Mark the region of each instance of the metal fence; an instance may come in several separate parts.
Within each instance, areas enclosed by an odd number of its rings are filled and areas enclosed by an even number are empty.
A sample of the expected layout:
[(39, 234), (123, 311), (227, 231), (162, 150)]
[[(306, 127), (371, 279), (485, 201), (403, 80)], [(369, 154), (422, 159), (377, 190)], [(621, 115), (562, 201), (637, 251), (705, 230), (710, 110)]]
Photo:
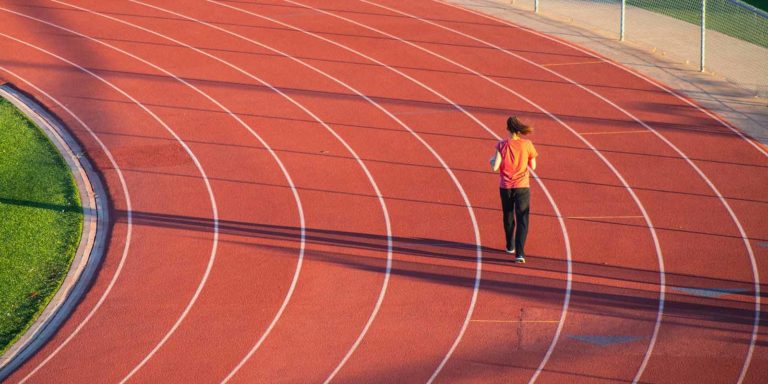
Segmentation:
[(768, 13), (736, 0), (507, 0), (502, 2), (548, 17), (570, 22), (611, 37), (641, 46), (665, 56), (670, 60), (687, 64), (696, 69), (720, 75), (757, 96), (768, 97)]

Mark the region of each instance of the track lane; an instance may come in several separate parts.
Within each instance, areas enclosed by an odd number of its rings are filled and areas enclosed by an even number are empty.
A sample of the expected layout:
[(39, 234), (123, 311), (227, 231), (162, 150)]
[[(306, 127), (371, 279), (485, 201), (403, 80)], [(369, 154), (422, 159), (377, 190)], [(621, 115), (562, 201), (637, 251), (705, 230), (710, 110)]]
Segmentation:
[[(534, 176), (546, 195), (551, 204), (552, 204), (564, 235), (565, 241), (567, 266), (566, 279), (566, 290), (561, 319), (565, 317), (567, 309), (570, 293), (571, 270), (570, 261), (570, 248), (568, 244), (568, 238), (562, 217), (547, 190), (535, 174)], [(302, 32), (330, 43), (384, 66), (386, 65), (336, 42), (334, 42), (323, 37), (301, 29), (296, 28), (285, 23), (276, 21), (270, 18), (265, 18), (264, 16), (248, 12), (241, 9), (236, 9), (246, 13), (273, 21), (283, 26)], [(438, 96), (451, 104), (458, 110), (464, 113), (494, 137), (499, 138), (492, 131), (475, 117), (462, 108), (440, 94), (435, 93)], [(423, 84), (391, 67), (386, 67), (397, 72), (412, 81), (418, 84), (431, 92), (436, 92)], [(562, 326), (562, 321), (560, 321), (555, 334), (559, 334)], [(337, 371), (344, 364), (343, 360), (341, 365), (337, 367)], [(546, 323), (553, 321), (543, 321)], [(354, 348), (350, 352), (354, 352)], [(333, 377), (332, 374), (329, 379)]]
[[(610, 64), (603, 60), (582, 60), (574, 62), (575, 55), (551, 56), (551, 49), (547, 55), (526, 52), (522, 54), (547, 63), (565, 80), (572, 82), (573, 77), (588, 87), (576, 84), (610, 104), (655, 133), (663, 142), (673, 148), (708, 184), (711, 190), (719, 199), (728, 212), (731, 221), (735, 223), (743, 240), (742, 247), (746, 247), (754, 278), (755, 313), (750, 346), (737, 381), (741, 381), (747, 372), (757, 337), (760, 306), (760, 288), (758, 267), (753, 248), (741, 223), (741, 217), (753, 215), (767, 207), (755, 199), (752, 212), (744, 211), (740, 215), (734, 212), (728, 199), (723, 197), (720, 188), (733, 189), (734, 184), (743, 191), (758, 191), (756, 180), (766, 179), (765, 172), (744, 172), (737, 168), (727, 171), (722, 159), (736, 158), (757, 165), (757, 170), (761, 171), (759, 164), (764, 162), (765, 152), (751, 140), (713, 115), (671, 92), (661, 92), (655, 83), (642, 84), (643, 92), (639, 92), (639, 98), (631, 98), (618, 87), (631, 87), (632, 81), (638, 80), (635, 75), (611, 63), (611, 76), (602, 71), (598, 77), (595, 71), (584, 71), (582, 65), (594, 66), (601, 63)], [(638, 118), (642, 113), (646, 120), (656, 122), (663, 129), (662, 134)], [(674, 121), (660, 111), (665, 107), (675, 109)], [(693, 133), (705, 133), (704, 138), (711, 139), (709, 145), (702, 145), (701, 137), (694, 137)], [(715, 172), (705, 172), (701, 167), (714, 164), (720, 168)], [(497, 33), (487, 31), (485, 35), (497, 37)], [(693, 153), (695, 157), (690, 161), (685, 153)], [(734, 183), (734, 175), (738, 175), (742, 180)], [(759, 150), (754, 151), (743, 144), (749, 144)], [(753, 230), (760, 232), (759, 226), (753, 226)], [(687, 138), (677, 137), (683, 133), (687, 134)], [(708, 149), (714, 147), (719, 147), (717, 152)], [(642, 375), (642, 368), (638, 373), (636, 380)], [(611, 95), (608, 101), (603, 94)], [(583, 51), (593, 58), (600, 58)], [(725, 196), (733, 196), (738, 194), (729, 193)], [(717, 177), (724, 181), (718, 184)], [(709, 174), (715, 176), (711, 182)]]
[[(198, 230), (206, 231), (206, 228), (211, 224), (199, 215), (186, 216), (170, 215), (146, 214), (142, 214), (140, 218), (142, 224), (156, 225), (158, 227), (162, 228), (164, 227), (177, 229), (180, 227), (184, 227), (188, 229), (187, 225)], [(176, 189), (177, 192), (184, 190), (177, 187), (183, 186), (184, 182), (179, 182)], [(200, 238), (205, 238), (206, 234), (196, 236)], [(140, 155), (146, 156), (148, 153), (140, 153)], [(150, 172), (148, 173), (161, 174), (157, 172)], [(157, 224), (161, 222), (161, 226)], [(167, 172), (165, 176), (169, 175)]]
[[(547, 362), (547, 360), (550, 356), (549, 352), (551, 352), (551, 348), (547, 355), (544, 359), (539, 367), (534, 374), (532, 380), (536, 379), (541, 370)], [(650, 220), (647, 215), (643, 211), (643, 214), (648, 224), (649, 228), (651, 228), (652, 234), (655, 240), (655, 233), (652, 228), (652, 223), (651, 225)], [(633, 192), (629, 190), (630, 194), (632, 194), (636, 204), (643, 210), (642, 204), (640, 204)], [(658, 243), (656, 243), (657, 254), (659, 259), (659, 263), (661, 263), (661, 252), (658, 246)], [(363, 12), (353, 11), (352, 14), (371, 14), (371, 12)], [(598, 151), (597, 155), (598, 154), (609, 166), (613, 167), (601, 156)], [(626, 188), (627, 185), (626, 182), (622, 179), (622, 182)], [(587, 143), (591, 147), (589, 143), (581, 137), (579, 138)], [(614, 173), (621, 178), (618, 174), (614, 168)], [(548, 115), (554, 119), (556, 119), (553, 115)], [(663, 302), (659, 304), (663, 307)], [(400, 57), (408, 57), (406, 55), (402, 56)], [(413, 64), (410, 64), (410, 67), (413, 67)], [(663, 297), (663, 288), (662, 290), (662, 299)], [(656, 324), (658, 324), (658, 315)], [(566, 128), (571, 129), (567, 125)], [(573, 134), (576, 132), (571, 130)], [(296, 4), (296, 2), (290, 2)], [(536, 108), (540, 108), (538, 105)], [(559, 122), (562, 124), (562, 121)], [(551, 345), (554, 347), (554, 344)], [(529, 102), (529, 100), (525, 100)], [(662, 277), (663, 280), (663, 274)], [(407, 65), (409, 64), (404, 64)], [(534, 105), (536, 104), (531, 104)], [(458, 370), (461, 371), (463, 370)]]
[[(175, 180), (171, 183), (165, 178), (154, 177), (150, 176), (146, 177), (137, 177), (134, 175), (127, 175), (127, 184), (136, 187), (136, 193), (133, 194), (135, 207), (140, 207), (149, 211), (159, 209), (157, 202), (167, 200), (170, 184), (174, 184), (175, 191), (183, 190), (190, 194), (190, 196), (197, 198), (197, 194), (201, 192), (203, 198), (206, 194), (206, 189), (202, 182), (202, 179), (192, 181), (184, 180)], [(149, 247), (166, 252), (166, 256), (170, 258), (179, 256), (174, 254), (173, 247), (164, 246), (163, 240), (168, 238), (177, 239), (178, 245), (188, 246), (199, 249), (199, 251), (189, 252), (188, 257), (192, 260), (198, 257), (202, 260), (207, 260), (207, 256), (211, 251), (211, 242), (212, 238), (209, 236), (199, 239), (185, 239), (179, 235), (179, 231), (173, 229), (169, 229), (164, 231), (149, 231), (137, 222), (134, 222), (135, 226), (132, 232), (133, 239), (140, 239), (143, 241), (139, 244), (135, 244), (132, 248), (132, 254), (136, 257), (145, 257), (150, 254)], [(173, 166), (186, 172), (194, 173), (199, 170), (203, 176), (202, 170), (192, 163), (194, 158), (191, 151), (175, 133), (164, 121), (140, 104), (127, 93), (123, 90), (92, 72), (76, 64), (52, 53), (46, 52), (48, 62), (60, 60), (60, 61), (73, 66), (82, 71), (86, 74), (92, 76), (106, 85), (111, 88), (112, 92), (117, 91), (121, 96), (133, 101), (139, 112), (132, 118), (125, 117), (125, 122), (135, 121), (139, 116), (144, 116), (144, 112), (149, 113), (150, 117), (156, 120), (155, 134), (162, 136), (167, 136), (176, 143), (179, 147), (173, 160)], [(86, 319), (95, 319), (89, 323), (89, 329), (97, 329), (105, 324), (105, 317), (108, 324), (110, 316), (115, 316), (115, 311), (122, 311), (122, 308), (115, 308), (114, 304), (110, 306), (98, 306), (102, 302), (101, 299), (94, 309), (101, 309), (98, 317), (91, 317), (94, 312), (88, 314)], [(138, 290), (131, 292), (126, 292), (122, 290), (123, 286), (110, 284), (109, 288), (116, 288), (111, 291), (107, 290), (104, 294), (112, 293), (112, 297), (127, 298), (136, 300), (147, 293), (143, 290)], [(180, 204), (169, 203), (163, 208), (169, 212), (183, 212), (185, 211), (200, 215), (206, 215), (204, 206), (194, 205), (182, 208)], [(144, 277), (150, 286), (155, 283), (158, 277), (158, 272), (162, 272), (167, 271), (167, 267), (148, 257), (145, 261), (145, 266), (154, 266), (156, 270), (149, 273)], [(169, 303), (159, 303), (146, 300), (148, 306), (154, 306), (159, 314), (173, 308)], [(126, 269), (122, 270), (123, 274), (123, 280), (130, 279), (132, 275), (136, 273), (136, 266), (128, 265)], [(153, 191), (145, 191), (139, 192), (140, 185), (150, 182), (157, 186)], [(13, 52), (20, 55), (24, 53), (27, 60), (35, 55), (26, 50), (17, 47)], [(95, 361), (100, 360), (93, 355), (94, 352), (98, 353), (93, 347), (86, 353), (80, 356), (94, 356)], [(69, 348), (77, 348), (83, 346), (76, 343), (69, 343)], [(125, 160), (125, 154), (117, 154), (118, 161)], [(67, 344), (70, 340), (81, 341), (83, 339), (74, 339), (70, 337), (64, 340)], [(33, 37), (23, 36), (24, 40), (35, 40), (34, 35)], [(148, 327), (145, 330), (148, 335), (152, 334), (153, 330)], [(138, 342), (146, 337), (144, 334), (134, 340)], [(72, 109), (76, 110), (80, 107), (73, 104)], [(90, 119), (92, 115), (86, 117), (86, 113), (81, 115)], [(132, 143), (123, 142), (122, 145), (129, 145)], [(188, 154), (190, 157), (190, 161), (185, 159)], [(125, 212), (117, 215), (124, 217)], [(119, 116), (119, 112), (116, 112), (114, 117)], [(85, 374), (88, 375), (93, 374), (93, 371)], [(78, 327), (77, 331), (84, 328)], [(135, 217), (135, 211), (131, 214)], [(196, 253), (205, 253), (206, 255), (198, 254)], [(60, 92), (60, 88), (55, 90)], [(117, 300), (117, 302), (122, 302), (122, 300)], [(46, 28), (40, 28), (42, 31)], [(38, 53), (37, 57), (41, 57)], [(94, 370), (98, 369), (94, 366)], [(29, 45), (26, 47), (33, 47)], [(99, 88), (95, 86), (92, 88)], [(199, 186), (203, 188), (195, 187)]]
[[(746, 240), (746, 235), (741, 228), (741, 224), (734, 213), (730, 211), (731, 209), (729, 205), (726, 201), (722, 199), (722, 195), (720, 198), (721, 202), (729, 212), (730, 218), (735, 223), (739, 226), (739, 231), (741, 231), (741, 235), (736, 235), (742, 237), (744, 241), (740, 248), (747, 247), (747, 251), (751, 254), (752, 252), (750, 244)], [(743, 376), (747, 366), (749, 365), (749, 358), (751, 355), (751, 346), (745, 360), (745, 364), (741, 375)], [(694, 167), (695, 171), (699, 173), (701, 177), (707, 178), (702, 171), (696, 165), (689, 161), (690, 166)], [(660, 136), (662, 139), (664, 141), (675, 149), (681, 156), (685, 156), (681, 151), (672, 144), (667, 141), (664, 137)], [(720, 195), (720, 193), (714, 185), (710, 183), (709, 186), (713, 190), (715, 194)], [(569, 55), (566, 59), (566, 57), (561, 58), (560, 61), (565, 61), (569, 60), (573, 61), (573, 55)], [(754, 271), (755, 276), (757, 276), (757, 271), (753, 268), (755, 268), (754, 261), (754, 257), (750, 255), (753, 265), (752, 267)], [(605, 84), (607, 77), (601, 77), (605, 88), (609, 88), (609, 84)], [(579, 68), (577, 65), (571, 65), (570, 67), (575, 71)], [(753, 338), (755, 337), (757, 329), (756, 326), (753, 330)], [(642, 373), (642, 368), (638, 373), (636, 379), (639, 378)], [(757, 281), (754, 286), (758, 289), (759, 285), (758, 286)], [(723, 220), (728, 221), (729, 218), (726, 216)], [(756, 324), (758, 317), (755, 315), (755, 324)], [(632, 116), (627, 113), (631, 117), (637, 120), (637, 117)], [(428, 17), (441, 17), (437, 16), (431, 15)], [(740, 247), (736, 244), (735, 248), (737, 249)], [(552, 56), (548, 60), (553, 61)], [(594, 62), (590, 62), (590, 65), (594, 65)], [(626, 94), (624, 94), (624, 98), (627, 98)], [(617, 108), (621, 108), (615, 105), (613, 105)], [(618, 83), (623, 84), (620, 80)], [(539, 55), (544, 57), (544, 54)], [(621, 111), (626, 113), (626, 111), (624, 110)], [(578, 73), (585, 73), (582, 71)], [(646, 126), (647, 129), (651, 127)], [(549, 52), (547, 55), (551, 55)], [(594, 78), (595, 76), (591, 76)]]
[[(395, 116), (390, 116), (393, 117)], [(407, 127), (406, 126), (406, 128), (407, 128)], [(417, 137), (418, 137), (418, 136), (417, 135)], [(434, 153), (433, 154), (434, 156)], [(438, 157), (438, 159), (439, 159), (439, 158)]]
[[(259, 16), (261, 15), (255, 14), (251, 14), (255, 16)], [(286, 26), (287, 26), (286, 24), (282, 23), (281, 24), (281, 25)], [(313, 35), (314, 37), (318, 37), (319, 36)], [(568, 277), (568, 280), (570, 280), (570, 277)], [(475, 119), (478, 123), (480, 122)], [(565, 230), (563, 226), (563, 231)], [(487, 127), (484, 128), (487, 130)], [(558, 213), (558, 217), (560, 217), (559, 215)], [(561, 225), (562, 227), (562, 223), (561, 221)], [(566, 296), (567, 298), (567, 294), (566, 292)], [(459, 108), (460, 110), (460, 107), (456, 107)], [(551, 201), (551, 196), (550, 199)], [(566, 302), (567, 304), (567, 299)], [(272, 20), (271, 18), (270, 20)], [(302, 32), (304, 32), (303, 30)]]
[[(634, 158), (637, 154), (628, 149), (623, 146), (624, 143), (613, 141), (617, 137), (607, 135), (600, 139), (594, 139), (601, 142), (601, 146), (604, 144), (610, 148), (610, 152), (616, 153), (619, 156), (626, 155), (626, 161), (630, 162), (639, 163), (640, 159), (636, 159)], [(674, 189), (671, 192), (653, 184), (647, 184), (637, 189), (644, 191), (648, 191), (648, 197), (667, 196), (664, 194), (675, 193), (680, 194), (681, 196), (685, 194), (699, 196), (705, 200), (710, 198), (707, 194), (698, 189), (692, 192), (686, 192)], [(618, 222), (614, 218), (581, 216), (577, 216), (571, 220), (586, 222), (595, 229), (589, 231), (585, 231), (584, 234), (598, 230), (600, 225), (605, 225), (607, 220), (611, 226), (622, 225), (636, 226), (632, 223)], [(683, 294), (683, 299), (680, 301), (685, 301), (685, 305), (680, 305), (680, 311), (689, 310), (691, 305), (699, 305), (712, 308), (722, 305), (729, 306), (728, 300), (732, 300), (732, 297), (725, 300), (725, 304), (721, 303), (724, 300), (712, 300), (692, 299)], [(581, 275), (588, 276), (593, 276), (591, 279), (587, 278), (581, 281), (585, 286), (599, 281), (602, 284), (606, 284), (610, 286), (612, 284), (610, 280), (606, 281), (601, 281), (596, 276), (608, 274), (610, 276), (610, 269), (607, 271), (603, 268), (590, 267), (582, 269), (582, 273), (577, 275), (577, 280)], [(653, 284), (646, 283), (651, 279), (634, 277), (627, 274), (613, 274), (616, 276), (633, 281), (633, 289), (643, 290), (644, 289), (653, 288)], [(695, 279), (685, 275), (680, 275), (678, 282), (679, 281), (691, 284), (710, 283), (713, 281), (724, 284), (728, 284), (732, 281), (725, 279)], [(733, 202), (735, 207), (739, 204), (745, 207), (749, 207), (749, 205), (759, 201), (758, 198), (740, 196), (728, 200)], [(706, 164), (712, 163), (714, 169), (721, 168), (726, 170), (729, 166), (721, 161), (710, 161)], [(288, 17), (305, 17), (309, 15), (308, 13), (301, 14), (303, 11), (286, 13), (284, 12)], [(604, 132), (600, 129), (595, 129), (596, 130), (584, 133), (596, 136), (589, 136), (591, 137), (599, 137), (596, 135), (602, 135), (610, 132)], [(748, 192), (752, 192), (747, 185), (737, 186), (736, 190)], [(684, 227), (681, 231), (677, 228), (663, 228), (674, 232), (692, 232)], [(680, 209), (680, 212), (685, 212), (685, 209), (691, 209), (691, 207), (686, 207), (687, 201), (683, 201), (684, 199), (680, 201), (684, 209)], [(565, 184), (569, 181), (567, 176), (561, 176), (559, 181)], [(664, 153), (655, 155), (665, 158), (672, 158), (674, 157)], [(397, 63), (403, 67), (411, 64), (404, 60)], [(600, 184), (609, 184), (604, 187), (612, 187), (611, 184), (592, 181), (589, 183)], [(567, 66), (568, 62), (556, 63), (559, 66)], [(484, 325), (494, 324), (494, 321), (487, 321)], [(736, 321), (741, 323), (741, 317), (735, 317)], [(320, 52), (316, 46), (311, 50)], [(726, 234), (726, 237), (731, 238), (732, 234)], [(758, 220), (756, 228), (760, 228), (759, 222)], [(331, 56), (326, 52), (322, 53), (327, 56)], [(736, 299), (742, 300), (739, 294)], [(325, 58), (326, 61), (331, 61), (332, 59)], [(414, 112), (409, 111), (405, 111), (406, 114)], [(709, 217), (702, 217), (701, 219), (705, 220)], [(599, 288), (594, 291), (595, 293), (599, 292)], [(673, 225), (680, 225), (676, 221)], [(557, 273), (549, 275), (554, 275), (557, 279)], [(446, 71), (445, 67), (440, 69), (441, 70)], [(607, 87), (607, 85), (602, 85), (599, 87)], [(386, 81), (381, 83), (386, 86)], [(704, 235), (712, 235), (710, 232)], [(598, 377), (592, 376), (592, 380)], [(754, 241), (760, 243), (756, 238)], [(743, 368), (744, 373), (747, 368)], [(739, 308), (734, 308), (735, 310), (739, 310)], [(578, 151), (574, 151), (574, 153), (578, 153)], [(459, 174), (464, 171), (463, 170), (458, 173)], [(546, 274), (546, 270), (542, 275)], [(549, 56), (551, 60), (552, 55)], [(560, 157), (564, 159), (567, 157)], [(435, 134), (438, 134), (436, 130)], [(461, 148), (459, 146), (455, 148)], [(490, 203), (488, 208), (490, 209)], [(350, 31), (345, 31), (346, 33)]]
[[(382, 204), (382, 208), (384, 208), (383, 201), (381, 200), (381, 196), (376, 187), (375, 183), (372, 179), (364, 164), (360, 160), (354, 152), (331, 128), (321, 121), (320, 122), (330, 131), (346, 146), (347, 150), (351, 152), (365, 171), (369, 178), (373, 186), (376, 190), (379, 197), (380, 203)], [(386, 217), (387, 221), (387, 234), (386, 239), (388, 251), (391, 252), (391, 237), (389, 232), (388, 217)], [(226, 378), (228, 379), (233, 376), (237, 369)], [(385, 283), (388, 276), (388, 269), (385, 275)], [(383, 289), (380, 298), (383, 297)], [(384, 213), (386, 214), (386, 209), (384, 209)], [(314, 331), (309, 331), (310, 333), (314, 333)], [(238, 368), (243, 364), (241, 363)], [(180, 16), (177, 13), (176, 16)], [(342, 315), (338, 317), (343, 317)], [(389, 266), (386, 267), (389, 268)]]
[[(391, 252), (391, 239), (388, 233), (387, 238), (388, 248), (389, 248)], [(362, 164), (358, 157), (358, 161), (366, 172), (370, 179), (370, 175), (365, 168), (364, 164)], [(347, 149), (356, 157), (357, 157), (351, 149), (347, 145)], [(326, 125), (325, 127), (332, 132), (334, 131), (331, 128)], [(375, 188), (375, 184), (372, 179), (371, 182)], [(340, 140), (346, 145), (340, 137), (339, 136), (339, 140)], [(380, 193), (376, 192), (378, 193), (380, 200), (381, 198)], [(387, 272), (387, 276), (385, 276), (385, 280), (388, 276), (388, 270)], [(177, 13), (176, 16), (180, 16)], [(228, 378), (232, 376), (231, 374)], [(383, 206), (383, 200), (381, 203), (382, 203)], [(338, 136), (334, 133), (334, 135)], [(383, 290), (382, 293), (383, 295)], [(233, 373), (234, 375), (234, 370)]]

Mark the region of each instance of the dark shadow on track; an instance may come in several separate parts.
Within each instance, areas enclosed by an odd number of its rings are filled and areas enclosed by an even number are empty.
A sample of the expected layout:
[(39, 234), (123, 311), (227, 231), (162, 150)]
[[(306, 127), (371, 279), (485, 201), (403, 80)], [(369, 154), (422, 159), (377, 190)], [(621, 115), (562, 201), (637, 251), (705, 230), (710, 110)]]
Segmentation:
[[(726, 234), (718, 232), (706, 232), (659, 226), (655, 226), (656, 231), (663, 231), (694, 234), (742, 240), (742, 236), (735, 234)], [(575, 220), (587, 222), (636, 228), (647, 228), (646, 224), (640, 222), (636, 223), (594, 218), (565, 218), (569, 220)], [(210, 181), (215, 181), (255, 185), (279, 188), (291, 188), (285, 184), (277, 184), (209, 177)], [(367, 197), (375, 199), (377, 195), (355, 193), (333, 190), (297, 186), (296, 189), (300, 191), (309, 191)], [(424, 204), (434, 204), (443, 206), (466, 207), (460, 204), (403, 198), (383, 195), (386, 200), (413, 202)], [(124, 167), (125, 172), (132, 172), (147, 173), (177, 177), (199, 178), (199, 176), (187, 175), (158, 171), (136, 170)], [(543, 178), (541, 180), (571, 183), (579, 185), (592, 185), (625, 188), (621, 186), (569, 180), (550, 178)], [(718, 197), (682, 192), (668, 191), (645, 188), (632, 188), (636, 191), (650, 191), (674, 194), (698, 196), (716, 199)], [(474, 210), (499, 211), (499, 207), (490, 207), (478, 205), (473, 205)], [(532, 212), (531, 216), (556, 217), (555, 215)], [(768, 241), (767, 239), (751, 237), (749, 241)], [(414, 167), (420, 165), (406, 164)], [(755, 201), (759, 203), (767, 203), (763, 201)], [(462, 171), (457, 168), (453, 171)], [(740, 199), (746, 201), (753, 200)]]
[[(702, 117), (701, 121), (695, 124), (682, 124), (659, 121), (644, 121), (659, 132), (674, 131), (693, 132), (721, 137), (731, 137), (741, 139), (738, 135), (729, 129)], [(453, 105), (443, 102), (424, 100), (396, 98), (373, 95), (365, 95), (376, 102), (385, 106), (405, 106), (424, 109), (426, 113), (460, 113)], [(640, 126), (634, 121), (627, 119), (617, 119), (592, 116), (557, 114), (557, 117), (566, 122), (572, 124), (576, 122), (588, 124), (594, 127), (607, 127), (613, 129), (630, 128), (635, 129)], [(223, 81), (189, 77), (179, 77), (183, 80), (195, 85), (225, 88), (231, 91), (250, 92), (259, 92), (274, 95), (274, 90), (261, 84)], [(361, 101), (360, 96), (352, 93), (334, 92), (318, 89), (283, 87), (274, 87), (286, 94), (292, 96), (304, 96), (340, 100)], [(161, 74), (123, 71), (91, 67), (90, 70), (96, 73), (113, 75), (119, 77), (138, 79), (146, 81), (176, 82), (176, 79)], [(509, 109), (477, 105), (458, 105), (470, 113), (483, 113), (501, 116), (507, 116), (512, 112), (524, 117), (549, 118), (541, 112), (517, 111)], [(189, 108), (185, 106), (167, 105), (166, 108)], [(222, 113), (214, 110), (200, 109), (200, 111)], [(53, 66), (44, 66), (48, 69), (57, 69)], [(124, 103), (123, 99), (115, 102)], [(61, 66), (64, 71), (68, 68)], [(239, 115), (239, 111), (232, 111)], [(106, 102), (113, 100), (102, 100)]]
[[(418, 134), (427, 136), (446, 137), (461, 139), (476, 140), (491, 143), (496, 140), (488, 136), (471, 136), (414, 130)], [(605, 149), (600, 149), (601, 153), (639, 156), (651, 158), (684, 160), (678, 156)], [(733, 161), (697, 158), (688, 158), (696, 162), (739, 166), (753, 168), (768, 168), (767, 164), (741, 163)], [(315, 120), (279, 116), (261, 115), (233, 111), (236, 115), (250, 117), (318, 124)], [(149, 107), (163, 108), (220, 114), (222, 111), (174, 105), (145, 103)], [(402, 129), (361, 125), (354, 125), (329, 121), (325, 122), (333, 126), (399, 132), (403, 132)], [(573, 146), (557, 144), (549, 144), (545, 142), (539, 142), (536, 146), (577, 150), (589, 153), (593, 152), (590, 148), (582, 146)], [(76, 96), (71, 98), (108, 103), (131, 104), (131, 101)], [(494, 113), (500, 116), (507, 116), (511, 113), (521, 116), (541, 116), (541, 114), (522, 111), (508, 110), (498, 110)], [(719, 132), (704, 132), (708, 134), (713, 134), (739, 138), (734, 132)], [(604, 123), (613, 126), (630, 123), (626, 121), (615, 121), (609, 120)], [(564, 116), (560, 116), (567, 119), (585, 119), (584, 117), (574, 116)], [(456, 113), (456, 109), (446, 109), (440, 111), (448, 113)], [(744, 200), (764, 203), (768, 203), (768, 201)], [(472, 172), (472, 170), (460, 169), (455, 170)], [(687, 130), (700, 131), (692, 128)], [(739, 199), (725, 196), (730, 199)], [(108, 132), (104, 134), (115, 134)], [(589, 118), (595, 120), (601, 119)], [(255, 146), (252, 148), (260, 148)]]
[[(108, 15), (118, 17), (125, 17), (162, 20), (184, 22), (192, 22), (186, 19), (167, 16), (158, 16), (142, 14), (136, 14), (116, 12), (100, 12)], [(216, 22), (201, 20), (219, 26), (224, 27), (228, 26), (281, 31), (296, 32), (293, 29), (279, 26), (269, 27), (262, 25), (222, 22)], [(376, 34), (366, 35), (356, 35), (324, 31), (306, 30), (319, 35), (349, 37), (393, 41), (398, 41), (398, 40)], [(523, 53), (532, 53), (540, 55), (550, 55), (560, 57), (571, 57), (581, 59), (591, 59), (589, 55), (576, 53), (571, 54), (555, 53), (545, 51), (523, 50), (516, 48), (503, 48), (512, 52)], [(468, 44), (462, 44), (442, 42), (419, 40), (406, 40), (414, 43), (421, 44), (439, 45), (472, 48), (486, 50), (497, 50), (494, 48), (488, 47), (484, 45)], [(80, 10), (68, 7), (63, 7), (36, 5), (26, 5), (25, 3), (24, 8), (39, 8), (59, 12), (85, 12)], [(372, 15), (408, 19), (406, 16), (391, 14), (370, 14)], [(284, 6), (297, 8), (306, 13), (314, 14), (315, 11), (302, 7), (288, 5)], [(318, 8), (330, 12), (353, 13), (362, 13), (352, 11), (338, 10), (323, 8)], [(427, 19), (437, 22), (446, 22), (462, 24), (462, 21), (434, 19)], [(494, 26), (502, 28), (515, 29), (510, 27), (498, 24), (480, 24), (483, 25)], [(268, 6), (280, 6), (275, 4), (260, 4)], [(250, 4), (257, 5), (257, 3), (247, 3)]]
[[(754, 308), (751, 299), (754, 295), (752, 282), (738, 281), (668, 273), (667, 277), (686, 287), (706, 288), (727, 286), (743, 291), (713, 298), (694, 296), (676, 292), (668, 287), (665, 315), (665, 322), (682, 326), (713, 329), (725, 329), (731, 332), (749, 334), (754, 320)], [(654, 290), (621, 288), (610, 285), (583, 281), (589, 278), (658, 285), (658, 271), (585, 263), (576, 261), (571, 310), (617, 317), (637, 319), (636, 315), (627, 315), (627, 308), (643, 311), (648, 322), (654, 321), (658, 308), (658, 292)], [(442, 284), (472, 288), (475, 279), (466, 271), (475, 269), (474, 244), (454, 242), (425, 238), (396, 237), (392, 238), (395, 260), (391, 273), (408, 278), (428, 280)], [(564, 283), (567, 266), (564, 260), (545, 255), (529, 255), (531, 261), (522, 267), (515, 266), (512, 260), (500, 250), (483, 247), (485, 264), (509, 265), (509, 272), (484, 271), (481, 289), (508, 295), (515, 295), (556, 306), (560, 305), (564, 292)], [(309, 250), (307, 256), (325, 262), (384, 274), (385, 269), (380, 258), (359, 256), (359, 250), (387, 251), (387, 237), (379, 234), (347, 232), (307, 227), (305, 239), (308, 245), (332, 245), (349, 250), (343, 253)], [(288, 240), (299, 244), (301, 228), (222, 220), (218, 223), (221, 235), (232, 235), (243, 240), (222, 240), (253, 247), (255, 252), (285, 251), (295, 255), (299, 250), (266, 244), (272, 240)], [(179, 229), (190, 233), (214, 231), (211, 219), (142, 212), (132, 212), (133, 224), (137, 226), (150, 226)], [(526, 275), (526, 270), (543, 271), (559, 274), (561, 279)], [(465, 263), (466, 267), (435, 265), (433, 259), (445, 259)], [(125, 212), (116, 211), (117, 221), (124, 220)], [(760, 316), (767, 325), (766, 316)], [(763, 297), (768, 295), (763, 288)]]

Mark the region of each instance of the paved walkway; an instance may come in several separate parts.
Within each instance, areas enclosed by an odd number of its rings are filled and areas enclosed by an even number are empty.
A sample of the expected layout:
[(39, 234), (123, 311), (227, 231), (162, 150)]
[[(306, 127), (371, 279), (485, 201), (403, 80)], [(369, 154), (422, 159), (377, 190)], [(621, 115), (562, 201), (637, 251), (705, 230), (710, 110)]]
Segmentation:
[[(699, 63), (688, 64), (673, 61), (676, 56), (673, 52), (654, 50), (651, 46), (629, 42), (619, 42), (614, 34), (609, 36), (604, 30), (571, 23), (570, 19), (561, 17), (544, 9), (543, 15), (537, 15), (530, 11), (510, 5), (510, 1), (488, 0), (448, 0), (448, 2), (461, 5), (564, 40), (571, 42), (595, 52), (660, 82), (672, 89), (689, 97), (763, 143), (768, 145), (768, 95), (761, 91), (755, 97), (755, 90), (741, 87), (734, 82), (712, 73), (700, 73), (695, 66)], [(753, 80), (754, 74), (749, 71), (733, 72), (728, 75), (740, 82), (747, 83)]]

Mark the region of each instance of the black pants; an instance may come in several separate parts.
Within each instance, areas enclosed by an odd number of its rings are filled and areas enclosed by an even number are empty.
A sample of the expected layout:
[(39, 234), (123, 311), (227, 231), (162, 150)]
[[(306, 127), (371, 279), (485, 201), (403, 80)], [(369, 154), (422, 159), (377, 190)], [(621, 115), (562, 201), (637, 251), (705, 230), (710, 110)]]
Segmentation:
[(511, 249), (513, 244), (516, 251), (517, 256), (525, 256), (524, 245), (527, 237), (529, 217), (530, 193), (530, 188), (513, 188), (511, 189), (500, 189), (500, 194), (503, 211), (503, 223), (505, 232), (506, 248)]

